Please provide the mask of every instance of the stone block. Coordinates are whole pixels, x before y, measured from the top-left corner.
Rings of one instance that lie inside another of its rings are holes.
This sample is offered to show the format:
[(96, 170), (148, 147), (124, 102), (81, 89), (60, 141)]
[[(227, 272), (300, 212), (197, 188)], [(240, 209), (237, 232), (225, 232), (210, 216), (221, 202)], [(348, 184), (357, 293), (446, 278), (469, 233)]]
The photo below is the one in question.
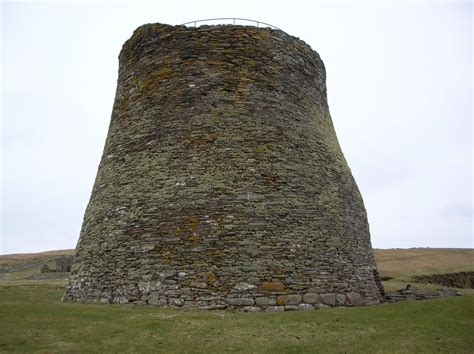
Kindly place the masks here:
[(217, 305), (209, 305), (201, 306), (200, 309), (209, 310), (216, 310), (221, 309), (225, 309), (228, 307), (225, 305), (219, 305), (215, 304)]
[(199, 282), (191, 282), (190, 285), (192, 288), (206, 289), (208, 287), (207, 283)]
[(315, 309), (313, 305), (309, 304), (300, 304), (299, 306), (298, 304), (298, 309), (301, 310), (313, 310)]
[(148, 300), (148, 302), (149, 306), (150, 305), (163, 307), (168, 305), (168, 301), (165, 299), (152, 299)]
[(144, 293), (149, 293), (147, 292), (158, 290), (162, 287), (162, 283), (159, 281), (143, 281), (138, 283), (138, 287), (140, 291)]
[(179, 306), (177, 307), (183, 306), (183, 300), (176, 298), (170, 298), (169, 301), (169, 305), (172, 306)]
[(252, 284), (248, 283), (247, 283), (241, 282), (243, 283), (239, 283), (234, 286), (234, 289), (239, 292), (242, 292), (250, 290), (256, 288), (256, 286)]
[(307, 293), (303, 295), (303, 297), (302, 301), (305, 303), (312, 304), (320, 302), (320, 297), (318, 294), (314, 293)]
[(261, 310), (261, 308), (260, 307), (252, 306), (246, 306), (241, 309), (245, 312), (260, 312)]
[(326, 308), (330, 308), (331, 307), (327, 305), (322, 303), (318, 303), (313, 306), (318, 309)]
[(363, 306), (363, 299), (361, 295), (359, 293), (355, 292), (350, 292), (346, 294), (346, 296), (348, 303), (352, 306)]
[(298, 310), (298, 306), (294, 305), (285, 305), (284, 308), (285, 306), (285, 311), (294, 311)]
[(276, 300), (274, 298), (264, 297), (259, 297), (255, 299), (255, 304), (259, 306), (263, 306), (274, 305), (276, 304)]
[(320, 295), (321, 301), (322, 303), (327, 305), (330, 306), (335, 306), (336, 304), (336, 294), (332, 293), (325, 293), (327, 294), (322, 294)]
[(227, 298), (226, 301), (229, 305), (240, 306), (250, 306), (254, 305), (254, 300), (251, 298)]
[(114, 297), (112, 301), (113, 303), (124, 304), (128, 303), (129, 302), (128, 298), (125, 297), (125, 296), (122, 296), (118, 297)]
[(339, 306), (344, 306), (346, 302), (346, 296), (343, 294), (336, 294), (336, 304)]
[(291, 295), (281, 295), (277, 297), (276, 304), (279, 305), (298, 305), (300, 304), (302, 300), (302, 296), (298, 294), (295, 294)]
[(267, 312), (281, 312), (285, 311), (285, 307), (283, 306), (269, 306), (264, 310)]

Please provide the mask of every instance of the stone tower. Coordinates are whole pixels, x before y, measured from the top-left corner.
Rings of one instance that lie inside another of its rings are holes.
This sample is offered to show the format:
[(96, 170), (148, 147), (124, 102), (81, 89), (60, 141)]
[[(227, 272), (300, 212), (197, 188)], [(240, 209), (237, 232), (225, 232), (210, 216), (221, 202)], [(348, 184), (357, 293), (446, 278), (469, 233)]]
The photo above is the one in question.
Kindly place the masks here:
[(367, 217), (361, 196), (338, 143), (327, 105), (325, 67), (318, 54), (302, 41), (279, 30), (235, 25), (203, 26), (195, 28), (149, 23), (138, 28), (122, 48), (116, 96), (106, 143), (89, 203), (85, 213), (70, 282), (65, 297), (65, 301), (145, 304), (207, 308), (240, 308), (246, 311), (299, 309), (309, 309), (320, 306), (352, 306), (380, 303), (383, 294), (372, 251)]

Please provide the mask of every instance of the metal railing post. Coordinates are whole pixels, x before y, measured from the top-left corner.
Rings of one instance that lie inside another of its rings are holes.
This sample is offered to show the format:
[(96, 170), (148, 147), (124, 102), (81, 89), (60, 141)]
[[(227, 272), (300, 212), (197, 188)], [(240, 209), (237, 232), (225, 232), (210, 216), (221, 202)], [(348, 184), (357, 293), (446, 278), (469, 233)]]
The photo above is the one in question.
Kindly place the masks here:
[(197, 23), (200, 22), (206, 22), (220, 20), (226, 20), (224, 21), (232, 20), (233, 25), (235, 26), (236, 24), (236, 20), (247, 22), (256, 23), (256, 25), (259, 29), (261, 23), (263, 27), (268, 27), (272, 29), (281, 30), (280, 28), (264, 22), (247, 19), (241, 18), (211, 18), (213, 19), (208, 19), (198, 20), (187, 22), (180, 25), (187, 25), (194, 24), (194, 27), (197, 27)]

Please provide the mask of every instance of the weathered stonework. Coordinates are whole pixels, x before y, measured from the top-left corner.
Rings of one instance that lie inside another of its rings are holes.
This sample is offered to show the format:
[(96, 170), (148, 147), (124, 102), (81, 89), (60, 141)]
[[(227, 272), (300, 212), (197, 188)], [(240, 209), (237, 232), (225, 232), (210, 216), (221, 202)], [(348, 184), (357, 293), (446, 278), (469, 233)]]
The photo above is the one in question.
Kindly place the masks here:
[(383, 299), (371, 247), (367, 217), (361, 196), (339, 146), (328, 109), (324, 66), (318, 54), (302, 41), (279, 30), (239, 26), (202, 26), (197, 28), (152, 24), (139, 27), (121, 50), (118, 84), (109, 131), (90, 201), (85, 214), (70, 281), (65, 297), (66, 301), (140, 304), (211, 309), (239, 309), (250, 312), (260, 311), (308, 310), (329, 306), (353, 306), (377, 303)]

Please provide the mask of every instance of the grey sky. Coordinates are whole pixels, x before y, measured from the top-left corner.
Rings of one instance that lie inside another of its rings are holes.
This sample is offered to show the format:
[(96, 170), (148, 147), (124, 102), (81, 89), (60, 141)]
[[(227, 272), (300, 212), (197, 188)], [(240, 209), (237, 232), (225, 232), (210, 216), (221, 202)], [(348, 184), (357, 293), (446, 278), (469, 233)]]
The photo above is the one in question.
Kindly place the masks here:
[(2, 2), (1, 108), (2, 128), (1, 140), (2, 158), (1, 233), (0, 254), (71, 248), (75, 247), (106, 136), (115, 92), (118, 64), (117, 57), (123, 43), (140, 24), (157, 22), (178, 24), (196, 19), (218, 17), (244, 17), (268, 22), (305, 41), (320, 54), (326, 65), (329, 105), (340, 143), (362, 193), (367, 207), (374, 247), (473, 247), (472, 171), (472, 11), (471, 2), (390, 2), (326, 3), (287, 1), (189, 2), (161, 1), (142, 3), (113, 3)]

